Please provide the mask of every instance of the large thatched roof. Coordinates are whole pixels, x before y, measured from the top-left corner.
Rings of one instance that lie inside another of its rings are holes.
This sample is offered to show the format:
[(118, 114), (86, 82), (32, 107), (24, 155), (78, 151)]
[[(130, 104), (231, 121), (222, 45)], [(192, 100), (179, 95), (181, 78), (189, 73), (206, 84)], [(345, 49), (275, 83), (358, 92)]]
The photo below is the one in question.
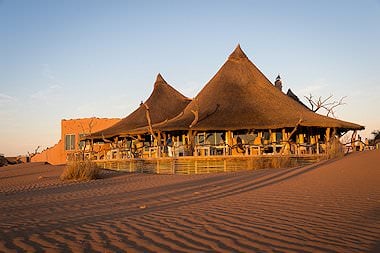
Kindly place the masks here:
[(92, 134), (86, 138), (110, 138), (110, 137), (127, 135), (133, 129), (149, 126), (146, 114), (147, 108), (148, 105), (151, 122), (153, 124), (170, 119), (179, 114), (188, 104), (191, 100), (180, 93), (167, 83), (159, 73), (155, 82), (153, 91), (147, 101), (139, 106), (140, 107), (123, 119), (114, 125), (108, 128)]
[[(363, 129), (364, 127), (356, 124), (335, 119), (317, 114), (306, 108), (274, 87), (273, 85), (264, 75), (247, 57), (238, 45), (225, 63), (216, 74), (185, 109), (182, 113), (175, 118), (167, 122), (155, 125), (155, 129), (163, 131), (184, 130), (192, 129), (197, 130), (228, 130), (251, 129), (276, 129), (289, 127), (293, 127), (301, 120), (300, 126), (327, 127), (334, 127), (342, 129)], [(198, 113), (198, 120), (195, 120), (196, 116)]]

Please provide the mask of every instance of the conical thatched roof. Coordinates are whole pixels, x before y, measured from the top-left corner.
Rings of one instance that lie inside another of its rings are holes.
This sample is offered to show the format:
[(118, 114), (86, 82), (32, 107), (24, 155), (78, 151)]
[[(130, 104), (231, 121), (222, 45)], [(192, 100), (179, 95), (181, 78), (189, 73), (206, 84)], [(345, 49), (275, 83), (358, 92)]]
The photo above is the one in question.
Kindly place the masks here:
[(187, 106), (191, 100), (180, 93), (167, 83), (159, 73), (155, 82), (153, 91), (147, 101), (139, 106), (140, 107), (123, 119), (111, 127), (95, 133), (88, 137), (93, 139), (100, 138), (107, 138), (117, 136), (121, 136), (129, 134), (134, 129), (148, 126), (148, 123), (146, 115), (147, 106), (148, 106), (152, 125), (153, 124), (164, 121), (174, 117), (180, 113)]
[[(364, 127), (359, 125), (331, 118), (314, 113), (274, 87), (273, 85), (263, 74), (247, 57), (238, 45), (225, 63), (212, 79), (205, 86), (191, 103), (185, 108), (184, 112), (168, 122), (162, 123), (155, 126), (155, 130), (167, 131), (192, 129), (197, 130), (228, 130), (251, 129), (276, 129), (290, 127), (294, 127), (302, 118), (301, 126), (327, 127), (334, 127), (344, 129), (363, 129)], [(198, 120), (196, 120), (196, 114), (198, 114)]]

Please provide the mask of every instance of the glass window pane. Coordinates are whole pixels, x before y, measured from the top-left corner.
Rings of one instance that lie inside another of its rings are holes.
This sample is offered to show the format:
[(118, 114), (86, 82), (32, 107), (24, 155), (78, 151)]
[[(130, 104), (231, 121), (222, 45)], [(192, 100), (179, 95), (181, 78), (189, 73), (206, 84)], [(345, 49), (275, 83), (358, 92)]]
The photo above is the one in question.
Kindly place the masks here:
[(75, 150), (75, 135), (71, 134), (72, 135), (66, 135), (65, 138), (65, 150)]
[(69, 150), (70, 148), (70, 135), (66, 135), (65, 138), (65, 150)]
[(71, 135), (71, 150), (75, 150), (75, 135)]

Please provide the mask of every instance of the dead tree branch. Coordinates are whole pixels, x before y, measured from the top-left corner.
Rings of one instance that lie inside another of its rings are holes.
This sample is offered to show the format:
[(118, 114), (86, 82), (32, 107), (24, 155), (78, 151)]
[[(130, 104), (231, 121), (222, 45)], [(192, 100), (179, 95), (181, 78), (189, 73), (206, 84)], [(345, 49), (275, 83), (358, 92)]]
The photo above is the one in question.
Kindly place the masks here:
[(146, 110), (146, 117), (148, 125), (148, 129), (151, 135), (152, 135), (155, 140), (158, 140), (158, 138), (155, 134), (153, 130), (151, 119), (150, 113), (150, 109), (148, 105), (146, 103), (142, 104), (145, 106)]
[(311, 111), (316, 112), (321, 109), (325, 110), (326, 112), (326, 116), (330, 116), (331, 114), (335, 119), (335, 109), (339, 106), (346, 104), (343, 100), (347, 97), (345, 96), (343, 97), (338, 100), (333, 100), (333, 95), (331, 95), (324, 99), (320, 96), (318, 98), (314, 97), (311, 93), (309, 96), (304, 96), (308, 102), (309, 102)]
[[(285, 139), (285, 143), (289, 143), (290, 140), (293, 135), (297, 130), (300, 124), (301, 124), (303, 120), (301, 117), (298, 122), (296, 124), (291, 133), (288, 135), (286, 141)], [(283, 153), (286, 145), (284, 145), (281, 147), (280, 154), (284, 154)]]
[(191, 128), (198, 123), (199, 117), (199, 102), (197, 98), (193, 99), (195, 100), (195, 110), (191, 110), (191, 111), (194, 115), (194, 119), (190, 125), (189, 128)]

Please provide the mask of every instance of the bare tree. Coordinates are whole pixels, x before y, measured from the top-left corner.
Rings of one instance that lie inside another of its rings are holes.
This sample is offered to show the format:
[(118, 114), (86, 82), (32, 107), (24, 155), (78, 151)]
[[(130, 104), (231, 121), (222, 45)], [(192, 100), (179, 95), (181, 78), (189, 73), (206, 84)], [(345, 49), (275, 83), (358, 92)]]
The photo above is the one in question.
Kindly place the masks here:
[[(80, 125), (82, 130), (82, 134), (84, 134), (88, 136), (91, 136), (93, 127), (94, 127), (94, 118), (92, 118), (89, 122), (87, 128), (84, 127), (82, 123)], [(84, 140), (84, 145), (85, 146), (81, 147), (81, 142), (79, 139), (78, 146), (81, 156), (82, 160), (85, 160), (85, 154), (87, 146), (87, 140)], [(90, 141), (90, 152), (94, 151), (93, 150), (93, 143), (94, 142)]]
[(343, 100), (347, 97), (346, 96), (342, 97), (338, 100), (334, 100), (333, 95), (328, 96), (327, 98), (323, 98), (320, 96), (317, 98), (310, 94), (309, 96), (305, 96), (309, 103), (311, 108), (310, 108), (313, 112), (317, 112), (318, 110), (323, 109), (327, 112), (325, 116), (329, 116), (332, 115), (335, 119), (335, 112), (334, 110), (339, 106), (346, 104)]

